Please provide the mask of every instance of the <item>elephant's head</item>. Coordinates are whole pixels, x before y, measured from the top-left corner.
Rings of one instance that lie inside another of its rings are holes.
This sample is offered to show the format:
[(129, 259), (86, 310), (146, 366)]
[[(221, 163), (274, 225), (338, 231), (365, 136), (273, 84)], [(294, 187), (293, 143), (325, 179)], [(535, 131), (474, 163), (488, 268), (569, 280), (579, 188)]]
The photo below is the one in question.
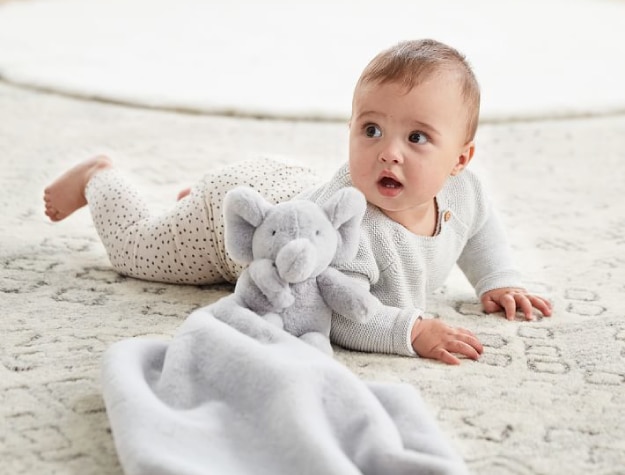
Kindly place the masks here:
[(274, 262), (281, 277), (289, 283), (299, 282), (319, 274), (332, 263), (346, 262), (354, 258), (358, 249), (359, 227), (366, 208), (365, 196), (354, 188), (345, 188), (340, 190), (321, 206), (306, 200), (294, 200), (274, 205), (265, 200), (259, 193), (250, 188), (240, 187), (228, 192), (224, 201), (225, 233), (226, 250), (234, 260), (242, 264), (248, 264), (256, 259), (268, 259)]

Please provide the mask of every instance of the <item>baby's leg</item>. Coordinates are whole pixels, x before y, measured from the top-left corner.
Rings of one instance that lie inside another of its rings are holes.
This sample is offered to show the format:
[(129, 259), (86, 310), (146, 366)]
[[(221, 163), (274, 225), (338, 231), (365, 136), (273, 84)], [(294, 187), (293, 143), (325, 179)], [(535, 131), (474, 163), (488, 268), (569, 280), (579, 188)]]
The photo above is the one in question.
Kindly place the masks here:
[(119, 273), (141, 279), (162, 282), (192, 284), (211, 284), (225, 281), (216, 264), (214, 240), (211, 231), (211, 225), (202, 193), (196, 192), (179, 201), (169, 210), (156, 216), (151, 215), (145, 202), (128, 182), (115, 169), (109, 169), (93, 176), (84, 191), (96, 229), (107, 251), (111, 264)]
[(305, 169), (269, 160), (240, 163), (206, 176), (189, 194), (185, 193), (172, 209), (158, 216), (151, 216), (145, 203), (136, 192), (112, 167), (111, 161), (105, 157), (97, 157), (73, 167), (45, 190), (46, 214), (54, 221), (60, 221), (88, 203), (96, 229), (105, 247), (112, 265), (119, 273), (146, 280), (175, 283), (209, 284), (227, 281), (235, 282), (244, 267), (230, 259), (225, 250), (223, 234), (222, 200), (228, 190), (240, 185), (253, 186), (272, 202), (286, 201), (310, 185), (318, 183), (318, 178)]

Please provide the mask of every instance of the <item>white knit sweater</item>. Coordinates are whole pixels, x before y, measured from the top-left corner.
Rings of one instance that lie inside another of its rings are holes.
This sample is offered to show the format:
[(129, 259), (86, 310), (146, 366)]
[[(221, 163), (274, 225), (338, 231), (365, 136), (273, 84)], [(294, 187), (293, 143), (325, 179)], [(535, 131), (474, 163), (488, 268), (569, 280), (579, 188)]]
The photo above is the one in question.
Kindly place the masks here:
[[(386, 216), (374, 205), (369, 204), (363, 221), (358, 254), (355, 260), (336, 268), (361, 280), (382, 303), (382, 310), (366, 324), (355, 323), (338, 314), (334, 316), (331, 337), (334, 342), (347, 348), (361, 351), (415, 355), (410, 339), (411, 330), (417, 318), (424, 313), (427, 294), (443, 284), (456, 262), (473, 285), (478, 295), (495, 288), (520, 286), (520, 276), (512, 264), (511, 253), (502, 227), (486, 196), (478, 178), (468, 169), (455, 177), (450, 177), (436, 198), (438, 207), (438, 232), (434, 237), (417, 236)], [(343, 165), (330, 181), (299, 196), (322, 204), (339, 189), (352, 185), (348, 165)]]

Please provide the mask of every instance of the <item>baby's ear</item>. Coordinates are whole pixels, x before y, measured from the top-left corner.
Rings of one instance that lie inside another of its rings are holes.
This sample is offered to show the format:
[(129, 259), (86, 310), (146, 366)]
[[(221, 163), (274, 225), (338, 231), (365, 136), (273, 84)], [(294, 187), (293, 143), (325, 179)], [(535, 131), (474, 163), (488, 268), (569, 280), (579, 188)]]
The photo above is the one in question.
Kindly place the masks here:
[(337, 264), (349, 261), (355, 257), (357, 253), (359, 244), (360, 227), (366, 208), (366, 200), (363, 194), (355, 188), (349, 187), (340, 190), (329, 199), (322, 207), (336, 231), (337, 230), (339, 239), (336, 253), (333, 263)]
[(459, 156), (456, 164), (449, 175), (456, 176), (466, 168), (471, 161), (473, 157), (475, 150), (475, 145), (473, 141), (471, 141), (464, 145)]
[(258, 193), (250, 187), (238, 187), (228, 192), (225, 197), (223, 205), (224, 223), (224, 237), (226, 250), (234, 261), (241, 264), (247, 264), (253, 261), (252, 244), (254, 232), (263, 221), (267, 213), (273, 206)]

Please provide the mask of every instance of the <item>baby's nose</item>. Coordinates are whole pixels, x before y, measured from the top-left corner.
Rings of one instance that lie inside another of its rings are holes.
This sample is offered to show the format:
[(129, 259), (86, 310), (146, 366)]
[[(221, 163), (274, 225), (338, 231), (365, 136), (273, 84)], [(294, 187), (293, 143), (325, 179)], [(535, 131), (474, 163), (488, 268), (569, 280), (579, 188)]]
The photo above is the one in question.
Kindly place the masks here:
[(379, 157), (380, 161), (384, 163), (392, 163), (399, 164), (403, 163), (403, 156), (399, 147), (390, 146), (385, 148), (380, 152)]

